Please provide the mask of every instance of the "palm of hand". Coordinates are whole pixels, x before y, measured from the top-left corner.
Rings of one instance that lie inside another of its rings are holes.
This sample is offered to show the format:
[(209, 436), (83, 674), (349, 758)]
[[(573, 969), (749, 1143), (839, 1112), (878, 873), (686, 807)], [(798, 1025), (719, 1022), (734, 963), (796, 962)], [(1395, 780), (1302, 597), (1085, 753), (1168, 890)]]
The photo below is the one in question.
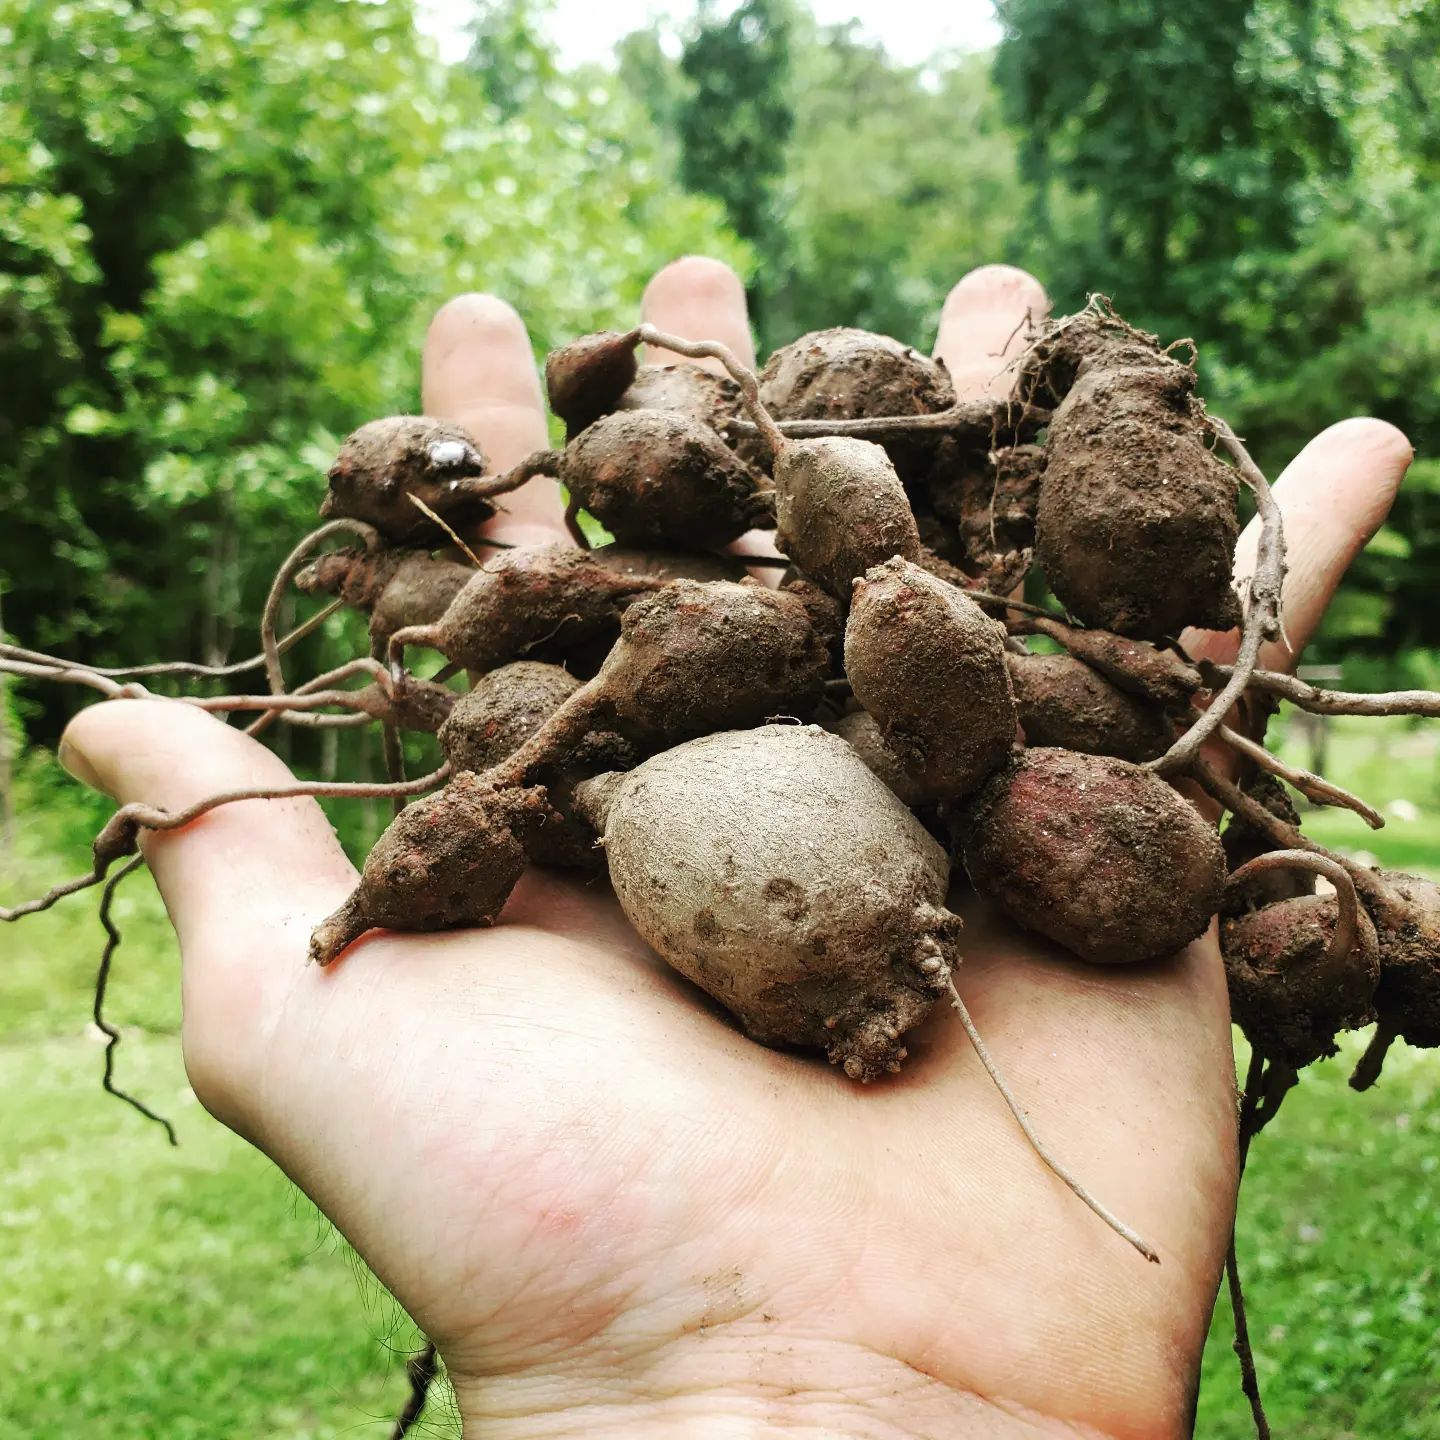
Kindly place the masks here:
[[(299, 966), (310, 926), (347, 894), (354, 876), (313, 805), (249, 802), (146, 844), (185, 951), (186, 1059), (205, 1104), (271, 1154), (326, 1211), (442, 1350), (465, 1412), (488, 1434), (763, 1433), (765, 1423), (813, 1434), (1182, 1434), (1234, 1205), (1234, 1108), (1225, 987), (1213, 936), (1167, 962), (1111, 973), (1079, 968), (967, 905), (960, 989), (1036, 1126), (1075, 1173), (1160, 1249), (1162, 1265), (1148, 1266), (1079, 1205), (1029, 1150), (950, 1014), (941, 1009), (916, 1033), (904, 1074), (863, 1090), (814, 1061), (757, 1048), (644, 948), (602, 885), (532, 873), (494, 931), (434, 937), (371, 936), (325, 973)], [(1309, 446), (1279, 488), (1296, 563), (1285, 617), (1297, 645), (1312, 629), (1349, 558), (1382, 519), (1409, 455), (1402, 438), (1375, 422), (1350, 422)], [(195, 712), (129, 701), (89, 710), (70, 735), (71, 763), (118, 796), (175, 805), (222, 785), (275, 781), (278, 761)], [(499, 466), (534, 446), (540, 414), (523, 328), (494, 302), (472, 301), (442, 311), (427, 348), (426, 409), (470, 422)], [(1018, 272), (988, 269), (957, 286), (940, 338), (954, 373), (993, 372), (1039, 287)], [(733, 278), (681, 261), (651, 286), (651, 320), (744, 346), (743, 304)], [(555, 498), (540, 492), (512, 507), (512, 534), (554, 533)]]

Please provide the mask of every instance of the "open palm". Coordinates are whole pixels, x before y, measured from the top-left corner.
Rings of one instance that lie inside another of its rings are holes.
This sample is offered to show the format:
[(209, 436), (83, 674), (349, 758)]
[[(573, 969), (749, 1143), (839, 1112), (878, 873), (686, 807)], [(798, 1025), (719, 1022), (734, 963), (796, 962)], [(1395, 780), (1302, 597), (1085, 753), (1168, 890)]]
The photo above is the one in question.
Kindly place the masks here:
[[(1036, 1126), (1072, 1170), (1159, 1249), (1163, 1263), (1149, 1266), (1075, 1201), (1029, 1149), (948, 1011), (915, 1031), (902, 1075), (862, 1089), (818, 1061), (759, 1048), (638, 941), (603, 883), (532, 870), (494, 930), (425, 937), (372, 934), (326, 972), (303, 964), (309, 930), (351, 890), (355, 874), (314, 802), (245, 802), (144, 843), (182, 942), (186, 1060), (200, 1100), (279, 1163), (329, 1216), (441, 1349), (468, 1426), (486, 1436), (881, 1436), (1184, 1435), (1235, 1203), (1234, 1084), (1223, 974), (1213, 934), (1170, 960), (1113, 971), (1081, 967), (966, 903), (959, 988)], [(1311, 633), (1348, 562), (1383, 519), (1411, 455), (1403, 436), (1376, 420), (1334, 425), (1304, 450), (1279, 484), (1292, 557), (1285, 630), (1296, 647)], [(158, 701), (116, 701), (88, 709), (66, 735), (65, 763), (118, 798), (178, 807), (216, 789), (284, 780), (282, 764), (256, 743), (191, 709)], [(425, 409), (470, 426), (498, 468), (544, 444), (545, 426), (529, 343), (519, 317), (495, 299), (466, 296), (439, 313), (426, 344)], [(987, 266), (952, 291), (936, 345), (964, 395), (1001, 385), (1026, 313), (1044, 309), (1044, 291), (1023, 272)], [(646, 294), (646, 318), (670, 331), (751, 351), (741, 286), (724, 266), (688, 259), (661, 271)], [(565, 533), (553, 485), (542, 480), (507, 500), (506, 539), (547, 541)], [(1233, 640), (1215, 635), (1196, 642), (1217, 658)]]

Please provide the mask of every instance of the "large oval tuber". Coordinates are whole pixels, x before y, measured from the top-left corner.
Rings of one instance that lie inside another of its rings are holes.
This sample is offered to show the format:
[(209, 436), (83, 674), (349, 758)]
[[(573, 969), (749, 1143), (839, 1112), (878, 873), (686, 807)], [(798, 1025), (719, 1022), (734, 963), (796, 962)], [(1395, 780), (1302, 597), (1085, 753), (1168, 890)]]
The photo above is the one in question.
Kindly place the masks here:
[(1149, 639), (1177, 636), (1189, 625), (1225, 631), (1240, 623), (1240, 608), (1230, 582), (1238, 528), (1236, 475), (1209, 451), (1202, 407), (1194, 395), (1195, 373), (1190, 367), (1159, 355), (1151, 366), (1117, 369), (1086, 366), (1050, 423), (1037, 518), (1037, 554), (1053, 591), (1070, 612), (1092, 626)]
[(1224, 858), (1218, 835), (1180, 795), (1151, 772), (1124, 760), (1044, 748), (1028, 750), (980, 791), (970, 807), (963, 844), (964, 865), (977, 890), (1021, 926), (1045, 934), (1084, 960), (1102, 964), (1131, 963), (1173, 953), (1203, 933), (1218, 908), (1225, 883)]
[(888, 744), (930, 799), (953, 800), (968, 795), (1009, 756), (1016, 734), (1016, 710), (1006, 666), (1003, 629), (956, 587), (938, 579), (908, 561), (896, 558), (872, 569), (858, 582), (845, 633), (845, 668), (856, 697), (877, 722)]
[(960, 923), (943, 908), (949, 866), (944, 852), (843, 741), (815, 727), (769, 725), (750, 731), (713, 734), (665, 752), (628, 774), (606, 776), (580, 787), (579, 802), (596, 819), (616, 895), (635, 929), (665, 960), (731, 1010), (752, 1037), (768, 1044), (822, 1049), (854, 1079), (868, 1080), (898, 1067), (907, 1054), (900, 1037), (928, 1013), (949, 977), (948, 957)]

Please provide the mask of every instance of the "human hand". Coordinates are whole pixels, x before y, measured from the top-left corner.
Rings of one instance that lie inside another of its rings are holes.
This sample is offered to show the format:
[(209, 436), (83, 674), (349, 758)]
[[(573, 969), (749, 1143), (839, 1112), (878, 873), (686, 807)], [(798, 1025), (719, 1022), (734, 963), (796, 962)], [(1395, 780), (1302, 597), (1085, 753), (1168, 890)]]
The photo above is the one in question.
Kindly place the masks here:
[[(1187, 1433), (1200, 1356), (1235, 1206), (1234, 1082), (1224, 978), (1213, 933), (1171, 960), (1110, 971), (1080, 966), (968, 903), (958, 986), (1036, 1127), (1075, 1174), (1159, 1248), (1163, 1264), (1148, 1266), (1073, 1199), (1028, 1147), (947, 1010), (907, 1037), (910, 1059), (899, 1077), (861, 1089), (817, 1061), (756, 1046), (644, 947), (601, 884), (532, 870), (493, 930), (429, 936), (370, 935), (327, 971), (303, 964), (310, 928), (348, 894), (356, 878), (317, 805), (300, 801), (238, 803), (143, 844), (181, 938), (185, 1059), (201, 1102), (273, 1158), (321, 1207), (441, 1349), (466, 1423), (487, 1437), (656, 1436), (1166, 1436)], [(1411, 455), (1402, 435), (1377, 421), (1346, 421), (1312, 441), (1277, 484), (1291, 553), (1284, 628), (1297, 649), (1314, 629), (1346, 565), (1383, 519)], [(214, 790), (287, 780), (272, 753), (197, 711), (160, 701), (118, 701), (86, 710), (66, 734), (65, 763), (115, 797), (178, 808)], [(521, 320), (498, 300), (467, 296), (439, 313), (425, 347), (425, 409), (469, 426), (499, 469), (545, 443), (533, 358)], [(1009, 386), (1001, 372), (1045, 294), (1022, 272), (991, 266), (963, 279), (946, 304), (938, 345), (964, 395)], [(646, 320), (750, 354), (742, 289), (723, 266), (691, 259), (665, 269), (647, 291)], [(549, 541), (565, 534), (555, 488), (542, 480), (506, 499), (505, 538)], [(1218, 660), (1234, 638), (1204, 642)]]

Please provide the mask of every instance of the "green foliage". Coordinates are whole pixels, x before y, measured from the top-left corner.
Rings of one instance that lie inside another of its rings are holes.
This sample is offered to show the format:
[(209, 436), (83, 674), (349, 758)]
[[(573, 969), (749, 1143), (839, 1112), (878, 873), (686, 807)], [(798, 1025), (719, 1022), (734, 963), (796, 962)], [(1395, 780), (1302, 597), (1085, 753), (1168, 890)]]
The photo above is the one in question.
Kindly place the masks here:
[(745, 0), (725, 18), (715, 17), (711, 0), (702, 0), (695, 27), (687, 40), (678, 67), (690, 87), (675, 117), (681, 145), (680, 178), (688, 190), (713, 194), (721, 200), (737, 234), (757, 244), (773, 235), (774, 186), (785, 168), (785, 146), (795, 123), (791, 99), (790, 26), (788, 7), (782, 0)]
[[(376, 413), (417, 408), (418, 347), (429, 313), (453, 292), (484, 287), (507, 296), (527, 318), (538, 347), (631, 313), (649, 273), (677, 253), (701, 248), (746, 263), (713, 202), (674, 192), (649, 118), (602, 76), (578, 82), (550, 71), (498, 104), (481, 73), (442, 67), (414, 31), (411, 0), (76, 0), (0, 0), (0, 392), (8, 396), (0, 420), (0, 572), (7, 580), (6, 624), (30, 643), (101, 662), (179, 655), (226, 659), (254, 618), (276, 562), (312, 521), (335, 438)], [(519, 22), (491, 38), (495, 73), (508, 52), (518, 72), (537, 47)]]

